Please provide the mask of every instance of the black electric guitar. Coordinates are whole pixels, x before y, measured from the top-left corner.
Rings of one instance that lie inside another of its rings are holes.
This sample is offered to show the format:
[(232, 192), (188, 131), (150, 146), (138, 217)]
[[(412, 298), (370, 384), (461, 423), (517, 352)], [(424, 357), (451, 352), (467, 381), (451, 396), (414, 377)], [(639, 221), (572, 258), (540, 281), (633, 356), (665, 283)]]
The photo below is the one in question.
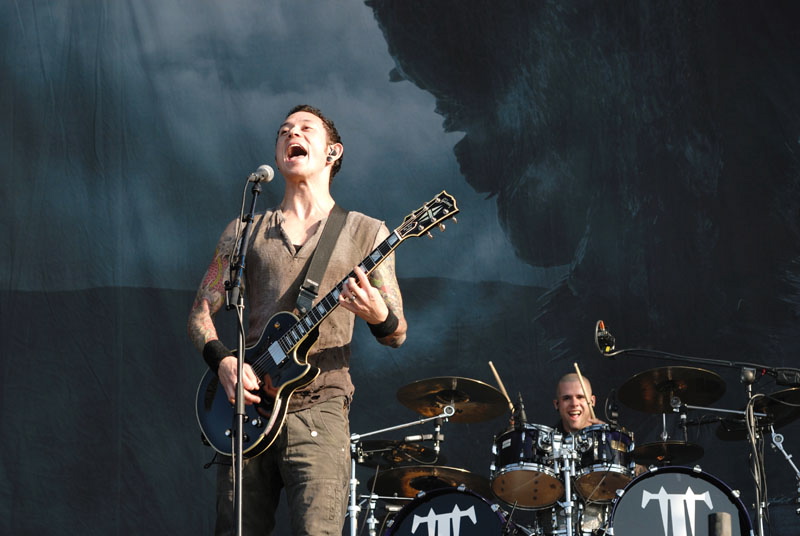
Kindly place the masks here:
[[(262, 398), (259, 404), (246, 406), (242, 448), (245, 459), (264, 453), (273, 443), (285, 421), (290, 397), (299, 388), (310, 384), (319, 374), (319, 369), (306, 362), (306, 355), (317, 339), (320, 323), (339, 305), (339, 297), (348, 277), (356, 277), (353, 271), (305, 314), (299, 318), (290, 312), (280, 312), (272, 316), (255, 344), (245, 349), (245, 362), (250, 364), (262, 384), (257, 394)], [(220, 454), (231, 455), (234, 450), (232, 441), (235, 408), (229, 401), (214, 372), (207, 371), (200, 382), (196, 397), (196, 416), (204, 438)], [(430, 229), (458, 213), (455, 199), (444, 190), (430, 201), (406, 217), (403, 221), (359, 266), (366, 274), (370, 273), (407, 238), (427, 234)]]

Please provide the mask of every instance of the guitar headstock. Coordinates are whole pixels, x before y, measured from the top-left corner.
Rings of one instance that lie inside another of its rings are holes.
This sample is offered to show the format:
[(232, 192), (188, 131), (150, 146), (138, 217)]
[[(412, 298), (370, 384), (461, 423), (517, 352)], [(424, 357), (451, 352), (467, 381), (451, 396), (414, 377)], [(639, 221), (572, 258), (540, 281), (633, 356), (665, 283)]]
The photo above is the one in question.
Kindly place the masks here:
[(455, 198), (443, 190), (432, 199), (416, 210), (404, 218), (403, 224), (395, 230), (403, 238), (411, 236), (420, 236), (424, 234), (429, 234), (429, 230), (438, 224), (443, 231), (444, 227), (441, 223), (454, 216), (460, 211), (457, 207)]

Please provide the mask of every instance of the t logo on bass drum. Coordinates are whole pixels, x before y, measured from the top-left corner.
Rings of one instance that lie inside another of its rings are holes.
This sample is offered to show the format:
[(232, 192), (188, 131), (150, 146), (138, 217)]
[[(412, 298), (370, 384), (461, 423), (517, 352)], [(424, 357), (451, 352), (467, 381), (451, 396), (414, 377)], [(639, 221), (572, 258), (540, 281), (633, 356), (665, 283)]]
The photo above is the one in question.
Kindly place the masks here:
[[(672, 536), (695, 536), (696, 519), (695, 515), (697, 502), (703, 501), (710, 510), (714, 510), (709, 491), (699, 494), (695, 494), (690, 487), (686, 487), (686, 492), (681, 494), (669, 494), (662, 485), (658, 494), (643, 490), (642, 505), (643, 510), (653, 500), (658, 501), (661, 514), (664, 536), (669, 536), (668, 529), (670, 521), (672, 526)], [(687, 522), (690, 529), (687, 533)]]

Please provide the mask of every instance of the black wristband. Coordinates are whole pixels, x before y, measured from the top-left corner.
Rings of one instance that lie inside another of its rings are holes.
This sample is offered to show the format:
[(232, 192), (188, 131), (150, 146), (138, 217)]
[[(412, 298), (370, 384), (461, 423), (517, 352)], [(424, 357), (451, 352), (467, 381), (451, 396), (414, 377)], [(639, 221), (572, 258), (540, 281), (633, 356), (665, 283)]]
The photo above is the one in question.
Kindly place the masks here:
[(233, 355), (231, 351), (219, 340), (211, 340), (204, 345), (203, 352), (203, 357), (209, 368), (212, 372), (216, 373), (218, 370), (220, 362), (227, 356)]
[(372, 324), (368, 323), (369, 328), (374, 337), (379, 339), (388, 336), (395, 332), (399, 324), (399, 319), (389, 307), (387, 318), (382, 322), (378, 324)]

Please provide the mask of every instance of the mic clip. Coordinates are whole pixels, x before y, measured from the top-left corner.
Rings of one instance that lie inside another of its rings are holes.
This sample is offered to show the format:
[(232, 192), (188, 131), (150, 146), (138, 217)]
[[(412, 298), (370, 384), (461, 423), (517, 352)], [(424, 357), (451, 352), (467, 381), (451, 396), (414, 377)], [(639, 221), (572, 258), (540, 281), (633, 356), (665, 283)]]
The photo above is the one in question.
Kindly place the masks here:
[(595, 345), (602, 354), (607, 355), (615, 350), (615, 338), (606, 329), (603, 321), (599, 320), (596, 324), (595, 333)]

